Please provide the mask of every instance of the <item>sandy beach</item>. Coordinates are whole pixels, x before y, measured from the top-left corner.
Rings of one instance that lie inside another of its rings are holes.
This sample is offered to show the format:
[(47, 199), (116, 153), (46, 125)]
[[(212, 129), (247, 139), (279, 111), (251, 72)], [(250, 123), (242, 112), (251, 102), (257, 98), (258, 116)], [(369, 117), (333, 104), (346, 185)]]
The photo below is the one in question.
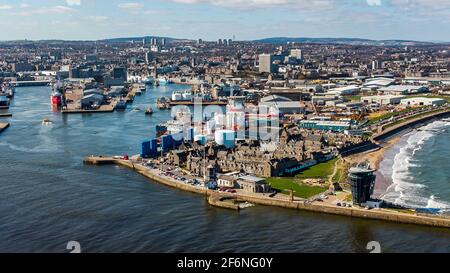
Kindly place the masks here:
[[(399, 142), (401, 139), (402, 136), (398, 136), (389, 140), (385, 142), (379, 143), (380, 148), (376, 150), (365, 153), (353, 155), (344, 158), (345, 161), (351, 165), (357, 164), (367, 160), (370, 162), (371, 167), (378, 170), (386, 152)], [(377, 171), (376, 174), (377, 177), (375, 189), (375, 194), (374, 192), (375, 197), (379, 197), (385, 193), (388, 188), (391, 184), (390, 179), (385, 177), (380, 171)]]

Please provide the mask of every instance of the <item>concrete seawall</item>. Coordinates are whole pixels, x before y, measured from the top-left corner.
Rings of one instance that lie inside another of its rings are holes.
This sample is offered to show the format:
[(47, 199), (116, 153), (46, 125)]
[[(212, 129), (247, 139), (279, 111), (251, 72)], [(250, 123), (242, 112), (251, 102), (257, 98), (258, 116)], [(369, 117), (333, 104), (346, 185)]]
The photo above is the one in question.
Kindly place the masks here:
[(392, 136), (402, 131), (418, 125), (432, 121), (438, 119), (447, 118), (445, 117), (450, 117), (450, 108), (440, 112), (434, 113), (413, 119), (386, 129), (381, 132), (373, 137), (374, 142), (375, 141), (383, 141), (383, 140)]
[[(367, 219), (388, 221), (397, 223), (421, 225), (435, 227), (450, 228), (450, 217), (444, 216), (438, 216), (418, 215), (382, 210), (366, 210), (358, 208), (346, 208), (323, 204), (314, 204), (303, 202), (295, 202), (267, 197), (259, 197), (243, 194), (224, 194), (219, 196), (229, 196), (238, 200), (260, 205), (270, 206), (330, 214)], [(130, 161), (116, 159), (104, 157), (88, 157), (83, 161), (87, 164), (101, 165), (102, 164), (115, 164), (132, 169), (144, 176), (155, 182), (174, 188), (193, 193), (204, 195), (206, 197), (217, 196), (217, 192), (205, 188), (197, 187), (191, 185), (173, 181), (169, 178), (154, 174), (145, 167), (139, 164), (135, 164)], [(223, 207), (222, 203), (217, 206)]]

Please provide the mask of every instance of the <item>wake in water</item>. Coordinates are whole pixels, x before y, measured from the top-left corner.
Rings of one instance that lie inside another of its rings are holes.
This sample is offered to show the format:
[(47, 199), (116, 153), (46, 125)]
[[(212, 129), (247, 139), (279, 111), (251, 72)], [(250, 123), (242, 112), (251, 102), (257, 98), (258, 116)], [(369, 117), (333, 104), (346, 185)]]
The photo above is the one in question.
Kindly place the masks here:
[[(440, 160), (429, 155), (440, 152), (438, 145), (435, 145), (436, 139), (442, 134), (447, 134), (450, 126), (450, 120), (446, 119), (430, 124), (420, 129), (404, 136), (401, 146), (403, 145), (393, 159), (386, 159), (385, 164), (381, 164), (381, 172), (387, 177), (392, 177), (392, 184), (387, 190), (382, 199), (389, 202), (407, 207), (416, 208), (436, 208), (440, 209), (444, 212), (450, 212), (450, 203), (439, 199), (439, 188), (432, 184), (433, 180), (439, 181), (433, 177), (433, 169), (431, 175), (425, 174), (425, 179), (420, 178), (420, 174), (429, 166), (422, 166), (424, 159), (429, 160), (432, 165), (434, 160)], [(450, 179), (447, 175), (444, 180), (448, 181)], [(447, 185), (440, 185), (440, 187), (447, 187)]]

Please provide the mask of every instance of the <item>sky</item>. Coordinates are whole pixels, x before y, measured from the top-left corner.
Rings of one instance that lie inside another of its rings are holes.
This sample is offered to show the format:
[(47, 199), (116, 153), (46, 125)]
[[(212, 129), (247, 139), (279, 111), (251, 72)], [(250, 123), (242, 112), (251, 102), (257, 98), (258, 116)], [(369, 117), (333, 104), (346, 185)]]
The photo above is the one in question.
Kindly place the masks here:
[(236, 37), (237, 40), (250, 40), (271, 37), (344, 37), (378, 39), (405, 39), (423, 41), (450, 41), (450, 0), (127, 0), (0, 0), (0, 40), (16, 40), (20, 39), (39, 40), (43, 39), (92, 40), (110, 38), (144, 36), (162, 36), (178, 38), (213, 40)]

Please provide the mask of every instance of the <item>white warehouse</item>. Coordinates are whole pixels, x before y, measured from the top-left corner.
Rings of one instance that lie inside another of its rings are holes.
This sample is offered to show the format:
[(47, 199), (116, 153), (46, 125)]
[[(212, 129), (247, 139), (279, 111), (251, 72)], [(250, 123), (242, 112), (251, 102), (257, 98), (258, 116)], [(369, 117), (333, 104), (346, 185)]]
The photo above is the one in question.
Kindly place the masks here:
[(379, 95), (377, 96), (369, 96), (363, 97), (361, 98), (361, 102), (367, 104), (372, 104), (387, 105), (391, 105), (400, 104), (402, 99), (406, 98), (404, 97), (406, 96), (386, 95)]
[(430, 106), (441, 106), (447, 103), (446, 99), (435, 98), (415, 97), (413, 98), (408, 98), (401, 100), (401, 105), (409, 107), (413, 107)]

